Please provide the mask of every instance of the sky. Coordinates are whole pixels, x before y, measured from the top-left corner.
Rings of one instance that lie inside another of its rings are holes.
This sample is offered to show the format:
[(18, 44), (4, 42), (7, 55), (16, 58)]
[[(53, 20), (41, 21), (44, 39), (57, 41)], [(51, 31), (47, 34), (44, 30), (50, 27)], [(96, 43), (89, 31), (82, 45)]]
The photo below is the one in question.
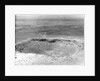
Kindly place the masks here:
[(26, 14), (20, 14), (16, 15), (16, 18), (19, 19), (84, 19), (84, 15), (83, 14), (69, 15), (52, 15), (48, 14), (40, 15), (39, 14), (35, 15), (29, 14), (30, 15)]

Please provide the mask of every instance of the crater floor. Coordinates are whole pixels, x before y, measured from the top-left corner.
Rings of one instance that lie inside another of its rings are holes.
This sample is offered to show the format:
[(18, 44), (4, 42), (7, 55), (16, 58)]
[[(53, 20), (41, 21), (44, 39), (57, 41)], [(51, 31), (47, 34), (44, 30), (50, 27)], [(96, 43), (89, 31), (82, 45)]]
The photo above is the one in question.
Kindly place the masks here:
[(15, 57), (15, 64), (20, 64), (24, 65), (22, 64), (35, 65), (33, 64), (38, 65), (42, 64), (45, 65), (69, 65), (84, 64), (84, 44), (83, 40), (79, 40), (81, 41), (74, 39), (61, 39), (55, 38), (57, 39), (52, 38), (54, 39), (30, 39), (26, 41), (22, 41), (22, 42), (16, 44), (15, 47), (16, 54)]

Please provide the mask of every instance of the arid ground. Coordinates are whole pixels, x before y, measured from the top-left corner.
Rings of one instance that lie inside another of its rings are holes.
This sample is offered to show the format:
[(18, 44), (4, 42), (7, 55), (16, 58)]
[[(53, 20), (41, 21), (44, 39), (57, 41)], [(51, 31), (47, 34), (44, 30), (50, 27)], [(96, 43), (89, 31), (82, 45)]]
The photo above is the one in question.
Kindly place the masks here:
[(80, 18), (61, 18), (51, 18), (53, 17), (47, 18), (36, 18), (38, 19), (31, 18), (27, 18), (20, 16), (16, 15), (15, 36), (15, 52), (16, 50), (15, 59), (15, 64), (18, 65), (84, 65), (84, 19)]

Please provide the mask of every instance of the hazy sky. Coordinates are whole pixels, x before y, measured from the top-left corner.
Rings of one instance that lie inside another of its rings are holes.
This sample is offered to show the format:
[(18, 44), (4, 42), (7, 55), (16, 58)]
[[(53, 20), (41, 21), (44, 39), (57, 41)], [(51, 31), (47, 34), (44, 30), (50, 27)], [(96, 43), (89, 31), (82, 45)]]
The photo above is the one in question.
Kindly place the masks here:
[(84, 15), (83, 14), (69, 15), (46, 15), (48, 14), (42, 15), (37, 14), (39, 15), (29, 15), (25, 14), (27, 15), (23, 14), (21, 15), (16, 15), (16, 18), (19, 19), (84, 19)]

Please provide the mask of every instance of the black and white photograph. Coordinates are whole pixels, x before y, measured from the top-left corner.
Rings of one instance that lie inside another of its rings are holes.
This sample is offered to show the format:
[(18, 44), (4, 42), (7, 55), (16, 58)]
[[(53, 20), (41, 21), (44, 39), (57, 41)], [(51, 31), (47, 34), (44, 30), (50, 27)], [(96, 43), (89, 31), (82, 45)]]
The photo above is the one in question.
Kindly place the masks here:
[(54, 15), (46, 14), (48, 15), (34, 14), (25, 14), (27, 15), (21, 14), (16, 14), (15, 17), (15, 54), (15, 64), (18, 65), (84, 65), (84, 14), (80, 14), (72, 15), (71, 14), (65, 15)]
[(95, 6), (93, 5), (6, 5), (5, 8), (5, 59), (5, 76), (94, 76), (95, 74), (95, 51), (94, 47), (95, 47), (94, 41), (95, 20)]

